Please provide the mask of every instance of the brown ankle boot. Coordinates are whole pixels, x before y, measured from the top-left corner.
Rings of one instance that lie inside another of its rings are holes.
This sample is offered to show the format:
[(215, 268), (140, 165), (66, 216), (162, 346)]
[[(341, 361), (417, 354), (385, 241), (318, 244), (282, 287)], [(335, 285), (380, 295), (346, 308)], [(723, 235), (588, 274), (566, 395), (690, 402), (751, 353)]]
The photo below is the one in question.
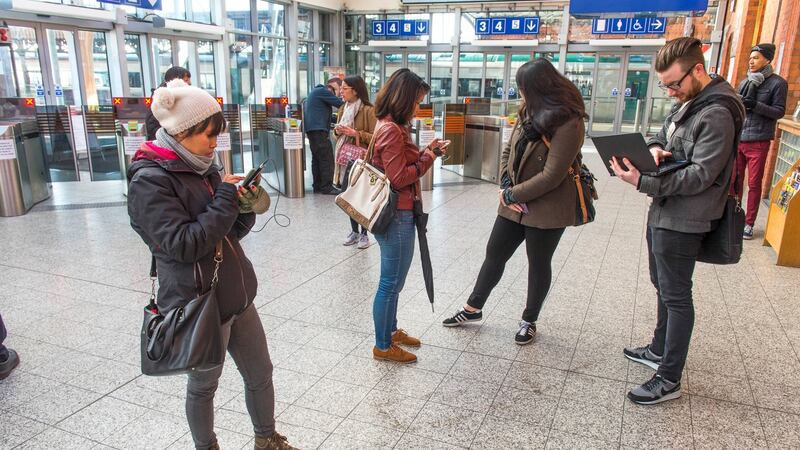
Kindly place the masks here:
[(391, 361), (403, 364), (413, 363), (417, 361), (417, 357), (413, 354), (401, 348), (396, 345), (392, 344), (388, 350), (384, 351), (381, 350), (376, 347), (373, 347), (373, 355), (374, 359)]
[(406, 331), (402, 329), (398, 329), (393, 333), (392, 338), (392, 344), (397, 345), (403, 345), (411, 347), (418, 347), (421, 345), (421, 341), (419, 339), (409, 336)]
[(299, 450), (290, 445), (286, 437), (274, 432), (270, 437), (262, 437), (256, 436), (255, 441), (254, 450)]

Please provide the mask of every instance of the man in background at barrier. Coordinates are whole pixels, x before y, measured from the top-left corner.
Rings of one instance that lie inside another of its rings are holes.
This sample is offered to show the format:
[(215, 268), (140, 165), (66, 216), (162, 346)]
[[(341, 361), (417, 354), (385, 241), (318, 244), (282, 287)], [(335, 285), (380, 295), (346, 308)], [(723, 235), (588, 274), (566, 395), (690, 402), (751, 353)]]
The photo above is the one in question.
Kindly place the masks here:
[(341, 192), (333, 186), (334, 162), (334, 153), (330, 135), (333, 108), (339, 108), (343, 103), (340, 94), (342, 83), (341, 78), (332, 78), (324, 85), (317, 85), (309, 94), (304, 103), (303, 126), (308, 137), (312, 155), (313, 192), (332, 195), (337, 195)]

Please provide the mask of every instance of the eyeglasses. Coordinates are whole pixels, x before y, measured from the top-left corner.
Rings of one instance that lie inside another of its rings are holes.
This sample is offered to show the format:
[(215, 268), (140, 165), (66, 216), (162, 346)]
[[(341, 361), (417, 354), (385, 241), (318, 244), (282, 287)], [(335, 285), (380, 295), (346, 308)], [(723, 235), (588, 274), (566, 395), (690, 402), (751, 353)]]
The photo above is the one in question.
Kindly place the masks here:
[(665, 85), (660, 81), (657, 83), (658, 87), (664, 91), (666, 91), (669, 89), (675, 90), (679, 90), (683, 81), (693, 70), (695, 66), (691, 67), (678, 81), (670, 83)]
[(354, 88), (347, 86), (342, 86), (341, 89), (344, 90), (354, 90)]

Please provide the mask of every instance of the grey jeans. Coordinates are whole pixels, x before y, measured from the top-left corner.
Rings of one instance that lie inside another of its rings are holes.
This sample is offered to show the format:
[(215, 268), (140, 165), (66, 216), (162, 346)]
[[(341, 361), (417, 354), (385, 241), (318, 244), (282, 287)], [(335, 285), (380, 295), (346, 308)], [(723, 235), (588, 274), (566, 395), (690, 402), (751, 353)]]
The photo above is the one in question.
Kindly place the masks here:
[[(244, 312), (225, 325), (225, 334), (227, 341), (227, 348), (244, 380), (246, 405), (257, 437), (270, 437), (275, 432), (274, 405), (274, 388), (272, 378), (273, 366), (271, 362), (264, 330), (255, 306), (251, 304)], [(207, 449), (213, 446), (217, 441), (214, 431), (214, 411), (213, 400), (223, 368), (221, 366), (214, 370), (192, 373), (188, 377), (186, 412), (192, 436), (197, 449)]]

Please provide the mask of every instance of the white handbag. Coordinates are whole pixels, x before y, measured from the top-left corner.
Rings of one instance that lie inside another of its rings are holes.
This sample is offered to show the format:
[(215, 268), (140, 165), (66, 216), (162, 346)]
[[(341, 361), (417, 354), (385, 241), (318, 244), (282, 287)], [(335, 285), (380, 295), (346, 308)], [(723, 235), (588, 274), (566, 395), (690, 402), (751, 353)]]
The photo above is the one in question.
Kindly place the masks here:
[(367, 152), (366, 160), (358, 159), (354, 161), (349, 173), (347, 189), (336, 197), (335, 203), (354, 220), (374, 234), (381, 234), (386, 231), (394, 218), (397, 202), (397, 193), (392, 190), (388, 177), (380, 170), (367, 162), (372, 160), (375, 142), (379, 129), (374, 133)]

